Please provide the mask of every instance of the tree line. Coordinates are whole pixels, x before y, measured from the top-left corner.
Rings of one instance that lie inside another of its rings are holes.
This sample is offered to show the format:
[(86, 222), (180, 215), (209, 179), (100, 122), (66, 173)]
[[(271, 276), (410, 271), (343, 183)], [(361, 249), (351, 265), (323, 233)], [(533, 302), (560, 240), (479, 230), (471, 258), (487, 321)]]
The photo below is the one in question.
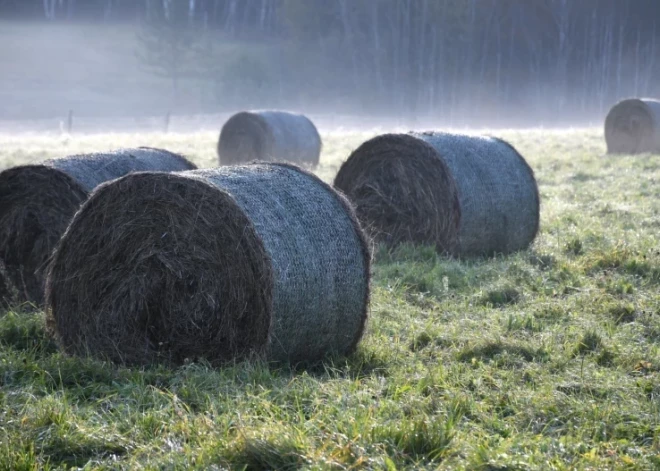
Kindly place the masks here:
[[(414, 118), (438, 116), (454, 124), (481, 118), (517, 124), (515, 120), (545, 122), (590, 118), (602, 115), (613, 102), (625, 96), (660, 96), (658, 25), (660, 18), (660, 2), (653, 0), (187, 0), (0, 0), (0, 17), (40, 19), (52, 22), (95, 21), (104, 22), (134, 22), (143, 28), (143, 56), (152, 69), (172, 79), (175, 89), (181, 74), (196, 74), (200, 78), (232, 85), (231, 92), (248, 97), (263, 94), (274, 102), (303, 101), (321, 106), (329, 100), (336, 106), (357, 107), (369, 113), (390, 111)], [(224, 63), (213, 54), (214, 47), (230, 42), (247, 45), (244, 54)]]

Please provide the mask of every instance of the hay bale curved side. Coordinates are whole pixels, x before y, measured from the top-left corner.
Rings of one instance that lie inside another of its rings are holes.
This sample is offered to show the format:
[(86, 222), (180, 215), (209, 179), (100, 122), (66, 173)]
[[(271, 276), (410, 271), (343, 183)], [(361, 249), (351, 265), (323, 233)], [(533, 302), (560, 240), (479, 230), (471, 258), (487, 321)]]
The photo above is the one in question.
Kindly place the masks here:
[(660, 101), (646, 98), (640, 99), (635, 98), (622, 100), (611, 108), (605, 120), (605, 138), (609, 154), (635, 154), (648, 152), (655, 153), (660, 153)]
[(245, 163), (256, 160), (289, 162), (313, 167), (318, 165), (322, 143), (318, 131), (310, 119), (303, 115), (280, 111), (249, 111), (235, 114), (224, 124), (220, 134), (217, 148), (220, 165), (229, 165)]
[(459, 254), (467, 256), (500, 254), (506, 254), (527, 248), (534, 240), (539, 230), (540, 212), (540, 199), (533, 171), (515, 148), (502, 139), (487, 137), (428, 132), (411, 134), (433, 146), (450, 170), (456, 182), (461, 210), (461, 220), (459, 232)]
[(370, 256), (365, 238), (346, 201), (314, 176), (286, 165), (265, 164), (166, 174), (144, 173), (133, 174), (100, 186), (77, 213), (52, 258), (46, 289), (49, 324), (68, 353), (91, 354), (123, 363), (146, 364), (161, 360), (178, 364), (188, 359), (203, 358), (216, 363), (258, 354), (273, 360), (312, 361), (328, 353), (346, 353), (354, 348), (362, 334), (367, 313)]
[(66, 158), (49, 160), (39, 164), (14, 167), (0, 172), (0, 258), (4, 263), (10, 282), (17, 288), (18, 296), (12, 303), (32, 302), (38, 305), (43, 301), (43, 270), (50, 254), (78, 208), (92, 190), (101, 183), (124, 175), (133, 171), (155, 170), (170, 171), (190, 170), (196, 167), (183, 157), (164, 150), (148, 148), (118, 150), (114, 152), (72, 156)]
[(367, 240), (349, 203), (338, 193), (315, 176), (296, 167), (284, 164), (271, 164), (197, 171), (198, 173), (230, 193), (252, 221), (271, 258), (275, 280), (273, 299), (273, 330), (270, 337), (267, 356), (271, 360), (302, 361), (313, 361), (329, 353), (346, 354), (354, 349), (362, 335), (367, 316), (371, 256)]
[(375, 240), (393, 246), (406, 242), (433, 245), (440, 252), (455, 254), (457, 249), (459, 224), (461, 215), (456, 184), (449, 169), (433, 147), (424, 141), (409, 135), (399, 134), (385, 134), (366, 141), (353, 152), (341, 167), (334, 181), (334, 186), (343, 192), (354, 205), (357, 215), (363, 226)]

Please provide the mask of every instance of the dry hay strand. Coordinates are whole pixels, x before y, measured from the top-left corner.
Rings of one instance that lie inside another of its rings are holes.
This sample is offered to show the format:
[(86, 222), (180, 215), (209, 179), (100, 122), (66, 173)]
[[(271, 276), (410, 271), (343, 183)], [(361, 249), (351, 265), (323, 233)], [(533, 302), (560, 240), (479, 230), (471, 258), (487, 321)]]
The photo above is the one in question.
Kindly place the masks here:
[(66, 352), (77, 355), (90, 355), (119, 363), (141, 365), (158, 362), (177, 364), (203, 359), (214, 365), (255, 356), (274, 361), (313, 362), (328, 354), (345, 354), (352, 351), (361, 337), (367, 316), (370, 258), (368, 243), (349, 204), (340, 194), (314, 176), (292, 165), (264, 163), (256, 165), (225, 167), (172, 174), (136, 173), (100, 186), (78, 211), (52, 257), (46, 289), (48, 323)]
[(474, 256), (508, 253), (526, 248), (535, 238), (539, 225), (539, 194), (533, 172), (524, 159), (512, 146), (500, 139), (428, 132), (429, 133), (386, 134), (367, 141), (354, 151), (338, 172), (334, 183), (352, 202), (363, 225), (378, 240), (392, 246), (405, 242), (435, 245), (439, 251), (458, 256)]
[(1, 258), (0, 261), (0, 309), (4, 310), (5, 309), (11, 306), (13, 300), (18, 297), (18, 292), (9, 279), (7, 270)]
[(43, 301), (44, 269), (49, 256), (77, 210), (93, 189), (103, 182), (123, 176), (133, 171), (155, 170), (162, 171), (177, 171), (195, 169), (194, 165), (181, 156), (164, 150), (149, 148), (124, 149), (108, 153), (80, 155), (46, 161), (40, 164), (14, 167), (0, 173), (0, 254), (9, 282), (16, 288), (17, 294), (7, 302), (17, 304), (29, 302), (39, 306)]
[(9, 287), (7, 285), (5, 279), (1, 273), (0, 276), (0, 310), (5, 309), (8, 305), (11, 298)]
[(645, 98), (641, 99), (634, 98), (622, 100), (611, 108), (605, 120), (605, 137), (609, 154), (660, 153), (660, 101)]
[(0, 312), (8, 307), (11, 299), (10, 291), (6, 284), (5, 280), (0, 276)]
[(310, 119), (303, 115), (280, 111), (248, 111), (235, 114), (225, 123), (221, 131), (217, 147), (220, 165), (229, 165), (240, 164), (254, 161), (289, 162), (308, 167), (315, 167), (319, 162), (322, 143), (317, 129)]

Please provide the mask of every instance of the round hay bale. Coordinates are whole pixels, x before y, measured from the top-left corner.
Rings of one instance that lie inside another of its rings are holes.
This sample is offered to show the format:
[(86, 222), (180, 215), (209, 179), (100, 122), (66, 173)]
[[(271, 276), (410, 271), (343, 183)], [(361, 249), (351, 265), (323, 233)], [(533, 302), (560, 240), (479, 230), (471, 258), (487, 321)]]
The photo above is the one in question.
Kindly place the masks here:
[(355, 204), (358, 217), (375, 238), (391, 245), (408, 242), (434, 245), (441, 251), (460, 256), (490, 255), (497, 253), (508, 253), (525, 248), (534, 240), (539, 228), (539, 194), (533, 172), (519, 153), (505, 141), (496, 138), (476, 137), (443, 133), (383, 134), (361, 145), (340, 168), (334, 183)]
[(322, 145), (320, 136), (315, 126), (310, 119), (303, 115), (280, 111), (249, 111), (236, 113), (225, 123), (221, 131), (217, 147), (220, 165), (234, 165), (253, 161), (290, 162), (309, 167), (314, 167), (318, 164)]
[(605, 137), (609, 154), (619, 154), (660, 153), (660, 101), (649, 99), (634, 99), (622, 100), (611, 108), (605, 120)]
[(18, 292), (18, 299), (11, 299), (12, 303), (31, 302), (39, 306), (43, 300), (43, 271), (48, 258), (78, 208), (96, 186), (103, 182), (123, 176), (133, 171), (177, 171), (195, 169), (194, 165), (181, 156), (164, 150), (148, 148), (118, 150), (113, 152), (71, 156), (66, 158), (49, 160), (39, 164), (14, 167), (0, 173), (0, 255), (9, 279)]
[(202, 358), (214, 364), (255, 355), (276, 361), (310, 362), (329, 354), (344, 354), (352, 351), (361, 337), (367, 315), (369, 284), (370, 252), (364, 236), (348, 202), (319, 178), (288, 164), (263, 163), (258, 165), (227, 167), (174, 174), (136, 173), (100, 186), (81, 207), (55, 250), (49, 269), (46, 297), (49, 324), (66, 352), (79, 355), (91, 355), (120, 363), (144, 365), (159, 361), (174, 364)]

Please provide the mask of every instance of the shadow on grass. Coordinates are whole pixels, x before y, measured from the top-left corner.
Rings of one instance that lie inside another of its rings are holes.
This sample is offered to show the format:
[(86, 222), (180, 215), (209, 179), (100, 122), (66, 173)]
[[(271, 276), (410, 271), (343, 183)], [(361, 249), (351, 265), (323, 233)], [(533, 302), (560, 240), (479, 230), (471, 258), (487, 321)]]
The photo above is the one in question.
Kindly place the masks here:
[(512, 286), (506, 286), (504, 287), (486, 292), (480, 299), (480, 304), (496, 308), (504, 307), (519, 302), (521, 298), (521, 294), (519, 290)]
[(128, 449), (123, 445), (96, 438), (92, 438), (79, 433), (67, 434), (58, 434), (54, 436), (45, 437), (43, 443), (39, 443), (39, 439), (37, 440), (36, 447), (40, 455), (47, 460), (52, 465), (66, 469), (73, 467), (81, 467), (87, 464), (92, 460), (100, 460), (112, 457), (118, 457), (127, 453)]
[(649, 258), (644, 254), (637, 253), (625, 246), (617, 246), (609, 250), (594, 253), (588, 262), (586, 273), (592, 275), (601, 271), (612, 271), (634, 276), (656, 283), (660, 281), (660, 264), (656, 258)]
[(535, 349), (527, 346), (499, 341), (484, 343), (471, 347), (465, 349), (459, 353), (458, 360), (465, 362), (472, 362), (474, 359), (487, 362), (494, 362), (501, 366), (507, 366), (510, 362), (506, 360), (511, 357), (522, 359), (524, 362), (544, 362), (549, 360), (549, 354), (542, 346)]
[(228, 452), (227, 458), (235, 469), (243, 469), (247, 471), (286, 470), (296, 470), (301, 469), (310, 464), (305, 455), (303, 445), (284, 433), (284, 436), (261, 438), (241, 438)]
[(603, 347), (603, 341), (601, 336), (597, 332), (593, 331), (586, 331), (582, 336), (573, 350), (572, 355), (573, 357), (584, 356), (591, 353), (598, 351)]
[(305, 372), (312, 376), (322, 379), (327, 377), (334, 378), (341, 378), (360, 379), (374, 375), (381, 376), (388, 376), (388, 361), (377, 353), (358, 346), (357, 351), (346, 357), (328, 357), (320, 361), (308, 364), (304, 363), (299, 363), (289, 367), (293, 374)]
[(0, 346), (8, 347), (18, 351), (29, 351), (37, 355), (47, 355), (57, 352), (57, 346), (46, 330), (44, 318), (42, 313), (30, 313), (16, 312), (10, 311), (0, 318)]
[(593, 387), (588, 385), (577, 383), (569, 383), (556, 386), (556, 390), (568, 396), (584, 396), (597, 399), (606, 399), (612, 395), (612, 391), (607, 389)]
[(28, 385), (35, 387), (42, 395), (64, 390), (69, 397), (79, 400), (93, 400), (116, 391), (119, 385), (132, 385), (141, 387), (152, 386), (158, 389), (173, 390), (194, 412), (207, 406), (209, 393), (219, 386), (240, 388), (244, 385), (256, 383), (270, 385), (284, 377), (305, 372), (320, 379), (341, 377), (356, 379), (373, 375), (387, 375), (388, 362), (376, 352), (367, 350), (361, 347), (349, 357), (330, 357), (310, 364), (300, 363), (296, 365), (271, 363), (255, 360), (230, 363), (216, 367), (202, 361), (173, 368), (165, 364), (146, 367), (125, 367), (89, 357), (77, 357), (59, 353), (57, 345), (47, 331), (43, 313), (19, 313), (9, 312), (0, 318), (0, 347), (5, 348), (8, 353), (7, 361), (0, 364), (0, 387), (18, 388)]
[(434, 346), (442, 348), (448, 347), (452, 345), (451, 341), (443, 337), (433, 335), (425, 331), (419, 334), (410, 342), (408, 347), (410, 351), (417, 352), (422, 350), (429, 346)]

